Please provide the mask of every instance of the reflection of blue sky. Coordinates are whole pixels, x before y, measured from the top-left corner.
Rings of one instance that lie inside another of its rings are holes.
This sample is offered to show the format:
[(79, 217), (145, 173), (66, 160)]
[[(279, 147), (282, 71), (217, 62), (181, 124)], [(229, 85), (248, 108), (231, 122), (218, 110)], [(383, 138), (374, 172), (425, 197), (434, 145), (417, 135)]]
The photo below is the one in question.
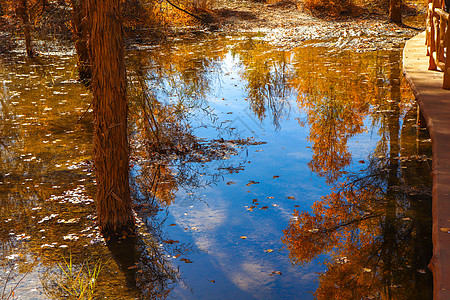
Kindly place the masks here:
[[(185, 254), (194, 263), (188, 264), (180, 262), (185, 286), (179, 285), (171, 296), (175, 298), (211, 299), (218, 295), (223, 299), (278, 298), (313, 298), (311, 293), (316, 287), (317, 272), (325, 270), (319, 263), (323, 257), (303, 267), (292, 265), (281, 241), (282, 236), (294, 209), (310, 210), (311, 205), (329, 192), (329, 188), (323, 179), (311, 172), (307, 164), (311, 159), (312, 151), (307, 140), (309, 127), (300, 125), (295, 117), (306, 118), (297, 111), (291, 112), (292, 117), (282, 119), (281, 128), (275, 130), (270, 119), (261, 122), (250, 112), (246, 100), (245, 82), (240, 78), (237, 58), (228, 55), (224, 61), (220, 90), (211, 89), (211, 95), (208, 102), (218, 116), (218, 123), (224, 122), (228, 127), (235, 127), (241, 138), (254, 137), (256, 141), (268, 142), (267, 144), (248, 146), (248, 155), (244, 170), (236, 174), (225, 174), (217, 185), (196, 191), (202, 201), (191, 201), (189, 196), (180, 192), (174, 205), (169, 208), (170, 214), (167, 224), (176, 223), (177, 227), (167, 227), (167, 236), (184, 243), (191, 242), (199, 252)], [(349, 143), (358, 156), (366, 156), (375, 145), (374, 137), (364, 135), (353, 140)], [(206, 138), (218, 138), (218, 132), (204, 128), (200, 128), (195, 131), (198, 136)], [(239, 157), (233, 157), (225, 163), (231, 165), (240, 163)], [(247, 210), (253, 203), (251, 199), (258, 199), (259, 206), (251, 211)], [(261, 183), (249, 186), (245, 186), (250, 180)], [(270, 275), (275, 271), (280, 271), (282, 275)], [(268, 249), (274, 249), (272, 253), (263, 252)], [(258, 209), (267, 205), (267, 210)], [(218, 164), (209, 163), (213, 168)], [(244, 241), (240, 236), (248, 236)], [(236, 184), (226, 185), (230, 181)]]
[[(174, 204), (169, 207), (169, 218), (167, 224), (174, 223), (178, 226), (168, 226), (166, 230), (167, 236), (182, 243), (192, 243), (197, 252), (181, 255), (191, 260), (193, 264), (186, 264), (178, 260), (184, 283), (177, 286), (171, 297), (179, 299), (252, 299), (310, 299), (317, 286), (317, 272), (324, 272), (323, 256), (304, 266), (292, 266), (288, 251), (284, 249), (281, 239), (294, 210), (309, 211), (313, 203), (330, 192), (324, 178), (319, 177), (308, 168), (312, 155), (311, 144), (307, 139), (310, 127), (299, 125), (298, 119), (307, 120), (303, 112), (298, 111), (295, 94), (289, 95), (289, 114), (282, 117), (278, 128), (274, 127), (269, 110), (262, 123), (249, 109), (245, 80), (241, 78), (242, 68), (237, 55), (233, 56), (229, 53), (222, 62), (222, 70), (215, 73), (217, 86), (211, 86), (206, 99), (218, 117), (217, 124), (234, 129), (234, 134), (224, 135), (225, 130), (214, 130), (204, 127), (196, 128), (195, 133), (199, 138), (214, 139), (220, 137), (233, 139), (251, 137), (266, 144), (249, 146), (245, 155), (233, 156), (223, 163), (227, 165), (237, 165), (245, 161), (245, 169), (237, 173), (222, 172), (222, 179), (215, 185), (194, 191), (196, 200), (180, 190)], [(349, 150), (353, 155), (353, 165), (348, 167), (348, 171), (361, 169), (365, 165), (354, 163), (366, 159), (373, 150), (379, 138), (376, 128), (371, 128), (371, 120), (365, 120), (365, 127), (372, 131), (351, 138), (348, 143)], [(206, 163), (209, 173), (214, 173), (217, 162)], [(247, 209), (253, 205), (253, 198), (260, 204), (251, 211)], [(250, 180), (260, 183), (247, 186)], [(280, 271), (282, 275), (270, 275), (275, 271)], [(263, 252), (268, 249), (274, 249), (271, 253)], [(240, 236), (248, 236), (245, 240)]]

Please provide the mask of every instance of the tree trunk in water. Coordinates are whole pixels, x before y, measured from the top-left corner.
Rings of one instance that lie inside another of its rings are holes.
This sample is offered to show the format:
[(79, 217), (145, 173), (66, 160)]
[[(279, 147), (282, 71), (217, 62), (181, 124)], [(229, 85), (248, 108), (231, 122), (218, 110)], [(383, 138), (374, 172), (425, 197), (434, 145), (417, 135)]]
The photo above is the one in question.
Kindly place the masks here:
[(390, 0), (389, 19), (390, 21), (395, 23), (400, 24), (402, 23), (401, 6), (401, 0)]
[(22, 20), (25, 39), (26, 50), (28, 57), (33, 57), (35, 53), (34, 52), (31, 45), (31, 35), (30, 28), (28, 11), (27, 4), (27, 0), (18, 0), (16, 12), (19, 18)]
[(115, 236), (134, 231), (134, 219), (132, 212), (129, 184), (129, 147), (127, 137), (127, 113), (128, 109), (126, 97), (126, 74), (124, 60), (123, 34), (120, 4), (120, 0), (87, 0), (87, 7), (88, 17), (90, 24), (90, 50), (93, 75), (92, 79), (94, 120), (94, 164), (96, 172), (97, 190), (97, 201), (96, 201), (99, 225), (103, 234), (107, 236)]
[(89, 85), (92, 75), (91, 65), (90, 63), (88, 45), (87, 22), (86, 0), (71, 0), (73, 11), (72, 22), (73, 32), (77, 54), (78, 59), (77, 64), (79, 79), (82, 82), (86, 85)]

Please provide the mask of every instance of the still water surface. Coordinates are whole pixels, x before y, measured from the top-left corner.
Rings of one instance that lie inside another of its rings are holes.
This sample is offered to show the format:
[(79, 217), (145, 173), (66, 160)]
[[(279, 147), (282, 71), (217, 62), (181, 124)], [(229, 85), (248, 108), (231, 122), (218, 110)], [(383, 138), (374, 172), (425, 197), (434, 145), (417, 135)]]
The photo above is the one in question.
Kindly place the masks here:
[(18, 299), (60, 298), (67, 294), (58, 283), (69, 281), (58, 265), (71, 257), (76, 270), (101, 263), (103, 267), (97, 281), (96, 297), (114, 299), (155, 298), (192, 299), (331, 299), (432, 298), (432, 277), (427, 267), (431, 254), (431, 144), (427, 131), (420, 128), (417, 105), (401, 73), (401, 50), (361, 53), (332, 51), (312, 45), (288, 51), (277, 50), (254, 36), (223, 36), (219, 35), (130, 50), (127, 59), (130, 93), (130, 131), (132, 150), (131, 172), (136, 214), (139, 220), (139, 237), (106, 245), (95, 225), (94, 191), (95, 183), (91, 162), (92, 118), (88, 112), (92, 94), (75, 81), (74, 57), (69, 53), (49, 53), (28, 61), (21, 52), (1, 57), (0, 74), (0, 223), (0, 276), (8, 292), (27, 273), (14, 292)]

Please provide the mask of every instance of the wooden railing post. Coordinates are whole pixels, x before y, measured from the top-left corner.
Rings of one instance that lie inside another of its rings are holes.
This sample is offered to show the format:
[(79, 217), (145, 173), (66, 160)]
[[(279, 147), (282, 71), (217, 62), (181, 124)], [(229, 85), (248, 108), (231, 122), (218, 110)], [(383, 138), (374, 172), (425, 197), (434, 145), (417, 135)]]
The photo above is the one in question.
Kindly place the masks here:
[(431, 5), (430, 10), (427, 21), (429, 22), (430, 28), (428, 43), (429, 61), (429, 65), (428, 70), (437, 70), (437, 67), (433, 54), (436, 50), (435, 48), (436, 44), (435, 39), (435, 26), (434, 19), (435, 11), (434, 13), (435, 5), (435, 0), (431, 0)]
[(427, 45), (427, 55), (428, 57), (430, 53), (429, 52), (430, 38), (431, 22), (430, 24), (432, 9), (432, 0), (428, 0), (427, 7), (426, 27), (426, 34), (425, 45)]
[(448, 18), (446, 23), (446, 29), (444, 41), (444, 45), (443, 45), (446, 49), (446, 55), (443, 78), (443, 89), (450, 89), (450, 59), (448, 56), (449, 51), (450, 33), (449, 27), (450, 25), (450, 18)]
[(426, 27), (426, 39), (425, 43), (427, 46), (427, 54), (429, 57), (429, 70), (438, 70), (438, 67), (444, 72), (443, 77), (443, 82), (442, 89), (450, 89), (450, 57), (446, 57), (450, 54), (449, 43), (450, 45), (450, 17), (449, 13), (445, 11), (445, 5), (443, 0), (428, 0)]
[(444, 62), (445, 60), (445, 47), (444, 42), (445, 44), (446, 30), (447, 20), (445, 19), (441, 16), (439, 16), (439, 39), (437, 55), (437, 61), (440, 62)]

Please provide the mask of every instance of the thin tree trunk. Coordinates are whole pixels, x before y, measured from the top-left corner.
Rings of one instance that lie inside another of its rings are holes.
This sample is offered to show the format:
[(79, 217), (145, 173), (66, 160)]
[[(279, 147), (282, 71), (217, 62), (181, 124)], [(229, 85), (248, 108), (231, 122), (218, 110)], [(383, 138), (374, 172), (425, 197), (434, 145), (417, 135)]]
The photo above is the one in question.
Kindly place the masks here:
[(96, 172), (97, 190), (97, 197), (96, 201), (99, 225), (104, 235), (122, 235), (124, 231), (128, 233), (134, 231), (134, 220), (132, 212), (129, 184), (129, 147), (127, 137), (127, 113), (128, 109), (126, 97), (126, 73), (124, 59), (123, 33), (121, 15), (120, 0), (87, 0), (88, 17), (90, 24), (90, 45), (91, 61), (93, 74), (92, 83), (94, 98), (93, 102), (94, 118), (94, 164)]
[(401, 6), (401, 0), (390, 0), (389, 19), (390, 21), (395, 23), (400, 24), (402, 23)]
[(22, 21), (23, 28), (25, 39), (26, 50), (28, 57), (32, 57), (36, 54), (35, 53), (32, 48), (31, 41), (31, 34), (30, 27), (28, 10), (27, 5), (27, 0), (18, 0), (17, 5), (16, 12), (18, 16)]
[(82, 82), (87, 85), (89, 85), (92, 75), (88, 46), (87, 19), (86, 0), (71, 0), (71, 4), (73, 9), (72, 24), (76, 50), (78, 59), (77, 64), (79, 79)]

